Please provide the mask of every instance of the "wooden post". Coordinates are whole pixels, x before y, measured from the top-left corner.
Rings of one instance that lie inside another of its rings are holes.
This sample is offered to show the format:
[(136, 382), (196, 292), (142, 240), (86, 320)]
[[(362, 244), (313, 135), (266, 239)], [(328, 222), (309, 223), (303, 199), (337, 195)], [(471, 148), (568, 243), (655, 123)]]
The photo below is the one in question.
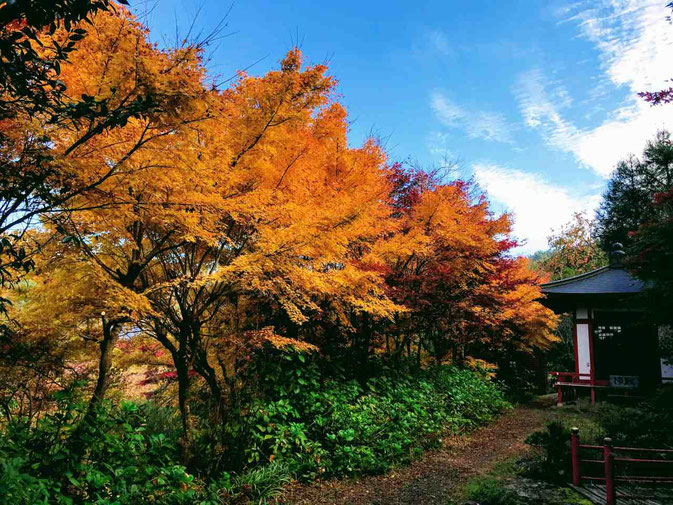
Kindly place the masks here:
[(591, 381), (590, 393), (591, 405), (595, 405), (596, 401), (596, 393), (595, 389), (593, 385), (593, 378)]
[(610, 438), (604, 438), (604, 467), (606, 491), (606, 505), (614, 505), (616, 501), (613, 476), (613, 464), (612, 441)]
[(576, 426), (571, 429), (571, 448), (572, 470), (572, 480), (574, 485), (577, 486), (580, 484), (580, 458), (579, 454), (580, 450), (580, 445), (579, 430)]
[(559, 407), (563, 406), (563, 397), (562, 388), (561, 386), (557, 384), (557, 406)]

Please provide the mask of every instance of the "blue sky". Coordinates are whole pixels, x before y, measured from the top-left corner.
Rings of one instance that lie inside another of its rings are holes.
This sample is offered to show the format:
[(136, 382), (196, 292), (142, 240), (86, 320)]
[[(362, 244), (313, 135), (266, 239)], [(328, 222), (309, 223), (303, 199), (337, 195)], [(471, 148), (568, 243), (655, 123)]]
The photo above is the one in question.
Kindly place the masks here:
[(352, 120), (350, 142), (357, 146), (371, 133), (384, 138), (390, 160), (412, 160), (427, 168), (442, 164), (445, 159), (459, 160), (459, 176), (475, 178), (498, 212), (509, 211), (515, 215), (514, 233), (526, 242), (519, 251), (525, 253), (544, 248), (551, 229), (558, 229), (576, 210), (593, 213), (614, 163), (631, 153), (638, 153), (659, 128), (673, 128), (672, 107), (652, 108), (636, 97), (638, 91), (668, 87), (673, 73), (673, 27), (667, 21), (666, 0), (512, 0), (505, 2), (443, 1), (353, 1), (329, 2), (249, 0), (234, 3), (212, 0), (159, 0), (153, 4), (135, 3), (134, 10), (150, 26), (153, 38), (160, 43), (175, 41), (176, 24), (183, 35), (197, 14), (195, 29), (207, 33), (228, 11), (226, 36), (211, 53), (210, 73), (226, 78), (253, 64), (247, 72), (258, 75), (276, 67), (286, 51), (299, 43), (308, 62), (329, 62), (330, 72), (339, 80), (339, 92)]

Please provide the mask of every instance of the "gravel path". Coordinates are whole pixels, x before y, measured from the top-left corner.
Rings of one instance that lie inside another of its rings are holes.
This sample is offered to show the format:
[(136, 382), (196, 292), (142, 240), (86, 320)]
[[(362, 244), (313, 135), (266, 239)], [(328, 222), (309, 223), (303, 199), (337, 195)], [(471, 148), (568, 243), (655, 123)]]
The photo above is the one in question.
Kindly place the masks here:
[(395, 505), (410, 504), (445, 505), (456, 489), (476, 476), (488, 473), (496, 464), (526, 452), (528, 447), (524, 442), (528, 434), (542, 427), (551, 416), (549, 402), (537, 401), (530, 405), (518, 406), (495, 421), (467, 435), (446, 438), (442, 448), (425, 454), (423, 458), (406, 467), (398, 468), (384, 475), (348, 480), (333, 480), (306, 485), (297, 484), (287, 489), (279, 503), (301, 505), (333, 504), (352, 505)]

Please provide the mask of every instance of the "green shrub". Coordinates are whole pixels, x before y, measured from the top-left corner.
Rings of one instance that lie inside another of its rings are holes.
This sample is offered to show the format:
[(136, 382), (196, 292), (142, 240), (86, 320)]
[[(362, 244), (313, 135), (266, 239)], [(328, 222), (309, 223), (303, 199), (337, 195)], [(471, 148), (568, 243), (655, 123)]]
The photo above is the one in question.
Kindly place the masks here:
[(118, 407), (104, 405), (97, 411), (92, 423), (82, 423), (83, 408), (70, 392), (63, 392), (56, 396), (60, 407), (56, 412), (42, 418), (34, 428), (18, 422), (10, 424), (0, 439), (0, 457), (3, 486), (0, 490), (0, 503), (17, 504), (50, 503), (66, 504), (75, 503), (117, 504), (121, 505), (148, 502), (160, 504), (173, 504), (192, 503), (199, 493), (199, 488), (193, 476), (186, 473), (185, 468), (176, 463), (176, 446), (163, 434), (145, 435), (146, 420), (139, 407), (132, 403), (123, 403)]
[(289, 471), (286, 465), (277, 462), (273, 462), (265, 466), (253, 469), (234, 478), (231, 482), (231, 495), (236, 498), (244, 497), (247, 501), (257, 504), (263, 504), (279, 495), (284, 485), (290, 482), (291, 479)]
[(615, 445), (627, 445), (640, 447), (673, 448), (673, 386), (662, 387), (655, 395), (640, 403), (637, 407), (627, 407), (620, 405), (604, 404), (600, 406), (598, 413), (598, 421), (606, 435), (612, 438)]
[(204, 505), (234, 503), (264, 503), (275, 496), (291, 476), (305, 480), (321, 476), (353, 475), (384, 472), (393, 466), (417, 458), (426, 448), (438, 446), (445, 431), (456, 433), (488, 421), (508, 406), (497, 386), (478, 373), (444, 365), (425, 370), (403, 370), (388, 368), (385, 362), (374, 360), (367, 379), (349, 379), (339, 365), (299, 353), (277, 351), (252, 367), (247, 381), (253, 385), (228, 411), (229, 417), (215, 426), (196, 422), (206, 428), (197, 433), (197, 467), (193, 476), (178, 464), (179, 418), (174, 410), (149, 403), (100, 406), (91, 422), (83, 422), (85, 409), (72, 392), (57, 393), (59, 408), (32, 426), (15, 421), (0, 436), (0, 505), (36, 503), (118, 505), (141, 503), (169, 504), (196, 503)]
[(468, 500), (479, 503), (479, 505), (519, 505), (527, 503), (523, 500), (513, 491), (505, 487), (498, 479), (491, 477), (486, 477), (472, 481), (467, 485), (466, 494)]
[(531, 464), (529, 470), (532, 475), (545, 480), (553, 482), (562, 482), (566, 481), (571, 470), (570, 437), (570, 429), (560, 422), (556, 421), (552, 421), (547, 424), (545, 429), (533, 433), (527, 437), (526, 443), (540, 450)]
[(589, 420), (581, 417), (564, 419), (564, 422), (555, 421), (548, 424), (545, 430), (532, 433), (526, 441), (531, 445), (538, 448), (539, 452), (529, 464), (529, 470), (532, 475), (552, 482), (568, 482), (571, 469), (570, 454), (570, 430), (572, 426), (579, 426), (581, 443), (593, 445), (602, 445), (605, 436), (610, 436), (615, 446), (627, 446), (661, 448), (673, 448), (673, 387), (663, 387), (651, 397), (634, 407), (604, 403), (599, 406), (595, 420)]
[(50, 495), (48, 482), (43, 479), (36, 478), (24, 472), (25, 464), (25, 460), (19, 457), (7, 458), (0, 452), (0, 483), (2, 483), (0, 490), (0, 503), (4, 505), (15, 504), (33, 504), (46, 503)]
[(345, 378), (337, 365), (317, 362), (318, 358), (292, 352), (279, 353), (260, 362), (255, 370), (260, 382), (261, 394), (224, 427), (219, 435), (230, 447), (238, 447), (242, 454), (238, 459), (244, 467), (251, 467), (274, 459), (286, 463), (295, 477), (306, 480), (321, 476), (353, 475), (384, 472), (392, 466), (418, 456), (419, 451), (439, 444), (444, 431), (456, 432), (476, 426), (489, 420), (508, 405), (495, 385), (472, 371), (442, 366), (402, 374), (390, 369), (380, 362), (373, 364), (372, 369), (380, 372), (363, 383)]

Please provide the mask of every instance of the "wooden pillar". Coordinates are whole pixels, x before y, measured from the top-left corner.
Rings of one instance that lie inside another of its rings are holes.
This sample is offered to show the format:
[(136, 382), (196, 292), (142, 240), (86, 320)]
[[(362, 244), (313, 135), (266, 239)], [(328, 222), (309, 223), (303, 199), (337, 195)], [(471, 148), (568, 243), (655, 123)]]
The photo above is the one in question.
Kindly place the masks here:
[(610, 438), (604, 438), (604, 467), (606, 491), (606, 505), (614, 505), (616, 502), (613, 474), (613, 464), (612, 441)]
[(595, 371), (592, 328), (593, 325), (591, 308), (587, 306), (578, 306), (575, 308), (574, 321), (574, 339), (576, 368), (577, 378), (585, 384), (589, 381), (589, 388), (591, 404), (595, 404), (596, 400), (595, 379)]
[(562, 387), (559, 385), (557, 385), (557, 406), (559, 407), (563, 406), (563, 398)]
[(574, 485), (577, 486), (580, 484), (580, 455), (579, 457), (580, 445), (579, 430), (576, 426), (571, 429), (571, 447), (572, 469), (572, 480)]

